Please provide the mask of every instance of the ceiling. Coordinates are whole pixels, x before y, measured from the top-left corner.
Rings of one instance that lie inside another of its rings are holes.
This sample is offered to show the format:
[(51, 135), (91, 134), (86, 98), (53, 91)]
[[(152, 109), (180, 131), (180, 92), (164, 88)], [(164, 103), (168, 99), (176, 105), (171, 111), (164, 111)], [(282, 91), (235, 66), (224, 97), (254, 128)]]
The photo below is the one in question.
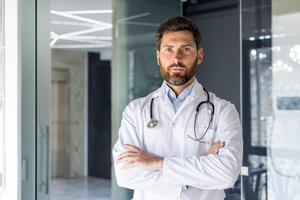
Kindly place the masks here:
[(112, 0), (63, 0), (65, 1), (57, 0), (51, 0), (50, 9), (51, 36), (50, 45), (53, 48), (58, 49), (77, 49), (85, 51), (94, 50), (110, 50), (112, 45)]

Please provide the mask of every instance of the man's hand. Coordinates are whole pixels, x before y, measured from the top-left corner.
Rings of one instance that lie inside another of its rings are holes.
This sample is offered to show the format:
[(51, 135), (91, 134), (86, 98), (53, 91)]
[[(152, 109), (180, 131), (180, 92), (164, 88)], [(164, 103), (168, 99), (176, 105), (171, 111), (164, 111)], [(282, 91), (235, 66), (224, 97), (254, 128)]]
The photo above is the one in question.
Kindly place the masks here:
[(143, 151), (137, 147), (129, 144), (125, 144), (122, 146), (128, 150), (129, 151), (120, 154), (118, 157), (118, 161), (123, 161), (127, 163), (123, 166), (123, 170), (131, 167), (140, 167), (147, 170), (151, 170), (153, 171), (158, 170), (162, 170), (163, 164), (163, 158), (149, 153)]
[(207, 151), (205, 154), (205, 155), (214, 154), (218, 154), (220, 149), (224, 147), (225, 146), (225, 142), (223, 141), (219, 141), (217, 142), (212, 144), (212, 145)]

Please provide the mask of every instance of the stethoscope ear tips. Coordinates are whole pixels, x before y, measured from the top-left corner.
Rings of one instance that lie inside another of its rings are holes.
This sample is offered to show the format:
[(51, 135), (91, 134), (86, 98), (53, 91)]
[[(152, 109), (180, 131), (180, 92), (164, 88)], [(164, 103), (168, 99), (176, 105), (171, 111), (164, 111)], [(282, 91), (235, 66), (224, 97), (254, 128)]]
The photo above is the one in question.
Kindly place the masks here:
[(158, 120), (152, 119), (147, 123), (147, 128), (153, 128), (157, 126), (158, 124)]

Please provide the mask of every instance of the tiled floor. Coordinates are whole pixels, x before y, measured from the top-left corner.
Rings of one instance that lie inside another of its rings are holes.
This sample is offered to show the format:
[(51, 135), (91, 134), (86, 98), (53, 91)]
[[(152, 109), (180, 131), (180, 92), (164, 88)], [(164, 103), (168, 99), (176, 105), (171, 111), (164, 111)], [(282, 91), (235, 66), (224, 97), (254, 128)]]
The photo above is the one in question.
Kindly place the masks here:
[(110, 200), (111, 186), (111, 182), (112, 181), (108, 180), (89, 177), (88, 178), (72, 179), (52, 179), (51, 186), (51, 200)]

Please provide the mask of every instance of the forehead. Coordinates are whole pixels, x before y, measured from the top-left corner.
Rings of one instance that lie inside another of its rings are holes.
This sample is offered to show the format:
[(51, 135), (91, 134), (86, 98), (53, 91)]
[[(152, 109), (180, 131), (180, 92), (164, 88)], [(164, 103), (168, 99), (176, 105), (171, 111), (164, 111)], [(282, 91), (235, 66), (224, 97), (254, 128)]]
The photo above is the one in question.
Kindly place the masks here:
[(193, 34), (189, 31), (175, 31), (171, 32), (166, 32), (164, 33), (162, 38), (161, 45), (168, 45), (174, 43), (179, 43), (186, 44), (195, 45), (195, 40), (194, 42)]

